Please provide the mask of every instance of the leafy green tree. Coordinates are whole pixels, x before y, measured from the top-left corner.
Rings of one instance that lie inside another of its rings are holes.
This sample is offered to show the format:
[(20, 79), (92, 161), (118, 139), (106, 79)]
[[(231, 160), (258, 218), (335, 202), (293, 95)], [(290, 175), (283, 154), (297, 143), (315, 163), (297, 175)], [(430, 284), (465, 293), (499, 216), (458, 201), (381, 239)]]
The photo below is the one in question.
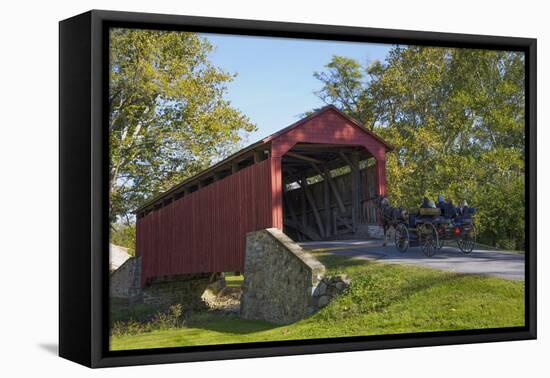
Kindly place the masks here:
[[(327, 72), (314, 72), (314, 77), (321, 81), (325, 85), (315, 94), (327, 104), (333, 104), (363, 124), (368, 126), (372, 129), (376, 120), (373, 111), (373, 103), (368, 91), (366, 79), (362, 66), (356, 61), (350, 58), (334, 55), (330, 63), (326, 64)], [(375, 61), (374, 66), (379, 65)], [(370, 67), (366, 67), (368, 72)]]
[(363, 68), (352, 59), (335, 56), (327, 66), (327, 72), (314, 74), (323, 84), (318, 94), (325, 102), (333, 104), (350, 115), (360, 120), (397, 148), (387, 158), (388, 194), (393, 202), (401, 206), (417, 206), (423, 196), (433, 197), (440, 193), (457, 201), (463, 199), (478, 208), (477, 222), (482, 240), (493, 245), (506, 248), (522, 249), (524, 242), (524, 141), (525, 103), (524, 80), (524, 58), (523, 53), (482, 50), (394, 46), (384, 63), (374, 63)]
[(109, 122), (110, 171), (109, 176), (111, 225), (118, 221), (132, 222), (131, 211), (138, 207), (145, 199), (165, 190), (186, 177), (192, 175), (234, 151), (242, 138), (242, 133), (255, 130), (249, 119), (231, 105), (224, 97), (227, 90), (226, 85), (235, 77), (212, 65), (208, 57), (213, 48), (206, 39), (194, 33), (128, 29), (112, 29), (110, 33)]
[(136, 230), (134, 224), (117, 223), (112, 226), (110, 238), (110, 242), (118, 246), (128, 248), (128, 252), (131, 256), (135, 256), (135, 242), (136, 236), (135, 232)]

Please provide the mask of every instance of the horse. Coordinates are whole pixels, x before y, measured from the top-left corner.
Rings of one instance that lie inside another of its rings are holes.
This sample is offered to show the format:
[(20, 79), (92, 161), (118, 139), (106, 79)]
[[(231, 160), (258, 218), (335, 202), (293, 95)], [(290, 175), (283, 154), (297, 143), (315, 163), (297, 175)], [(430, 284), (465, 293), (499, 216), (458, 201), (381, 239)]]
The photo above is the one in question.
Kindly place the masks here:
[(408, 210), (398, 207), (392, 207), (389, 202), (389, 200), (385, 197), (379, 196), (376, 201), (376, 205), (380, 215), (380, 219), (382, 223), (384, 234), (384, 239), (383, 246), (387, 246), (387, 232), (391, 226), (395, 229), (396, 225), (402, 222), (408, 222)]

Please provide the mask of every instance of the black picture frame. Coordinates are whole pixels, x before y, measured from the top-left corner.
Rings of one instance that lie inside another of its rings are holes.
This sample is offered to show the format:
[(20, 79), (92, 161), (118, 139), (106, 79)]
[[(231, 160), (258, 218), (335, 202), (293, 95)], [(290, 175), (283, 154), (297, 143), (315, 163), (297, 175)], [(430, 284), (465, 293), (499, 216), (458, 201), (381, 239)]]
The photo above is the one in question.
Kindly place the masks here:
[[(536, 307), (536, 39), (352, 27), (153, 14), (93, 10), (59, 22), (59, 138), (60, 172), (59, 213), (59, 352), (60, 356), (89, 367), (101, 367), (304, 354), (518, 340), (535, 339), (537, 326)], [(108, 131), (104, 126), (108, 117), (107, 93), (108, 89), (108, 29), (113, 26), (296, 38), (352, 41), (525, 51), (526, 75), (526, 218), (525, 327), (463, 331), (422, 333), (244, 344), (154, 349), (131, 351), (108, 351), (108, 254), (102, 252), (108, 247), (108, 190), (106, 176), (109, 162), (107, 142)]]

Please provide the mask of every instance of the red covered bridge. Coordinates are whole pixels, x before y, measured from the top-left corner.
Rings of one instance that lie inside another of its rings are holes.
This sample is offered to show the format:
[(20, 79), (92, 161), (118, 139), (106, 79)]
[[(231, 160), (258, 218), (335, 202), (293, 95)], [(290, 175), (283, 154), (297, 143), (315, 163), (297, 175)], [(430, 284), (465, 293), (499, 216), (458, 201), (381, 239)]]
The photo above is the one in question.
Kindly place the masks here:
[(244, 149), (197, 175), (186, 180), (162, 194), (150, 200), (137, 210), (137, 255), (142, 257), (142, 285), (152, 278), (190, 273), (244, 271), (246, 233), (272, 227), (279, 228), (296, 240), (338, 239), (365, 234), (367, 226), (376, 222), (373, 200), (376, 195), (384, 195), (386, 185), (385, 154), (393, 148), (356, 121), (330, 105)]

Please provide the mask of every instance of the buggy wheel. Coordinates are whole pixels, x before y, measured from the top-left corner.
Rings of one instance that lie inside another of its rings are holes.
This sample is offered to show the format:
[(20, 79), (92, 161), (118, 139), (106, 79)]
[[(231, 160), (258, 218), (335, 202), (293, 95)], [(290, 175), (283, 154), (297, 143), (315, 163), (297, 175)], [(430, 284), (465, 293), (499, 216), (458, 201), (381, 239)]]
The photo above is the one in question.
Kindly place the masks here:
[(405, 224), (401, 223), (400, 222), (395, 229), (395, 235), (394, 241), (395, 239), (395, 245), (399, 252), (403, 253), (406, 252), (409, 246), (409, 233), (408, 229)]
[(439, 249), (439, 239), (436, 227), (431, 223), (425, 223), (422, 228), (420, 238), (421, 236), (421, 248), (423, 253), (428, 257), (432, 257)]
[(476, 231), (474, 226), (472, 224), (472, 229), (466, 234), (462, 236), (457, 240), (457, 244), (463, 254), (470, 254), (473, 250), (475, 246), (476, 238)]

